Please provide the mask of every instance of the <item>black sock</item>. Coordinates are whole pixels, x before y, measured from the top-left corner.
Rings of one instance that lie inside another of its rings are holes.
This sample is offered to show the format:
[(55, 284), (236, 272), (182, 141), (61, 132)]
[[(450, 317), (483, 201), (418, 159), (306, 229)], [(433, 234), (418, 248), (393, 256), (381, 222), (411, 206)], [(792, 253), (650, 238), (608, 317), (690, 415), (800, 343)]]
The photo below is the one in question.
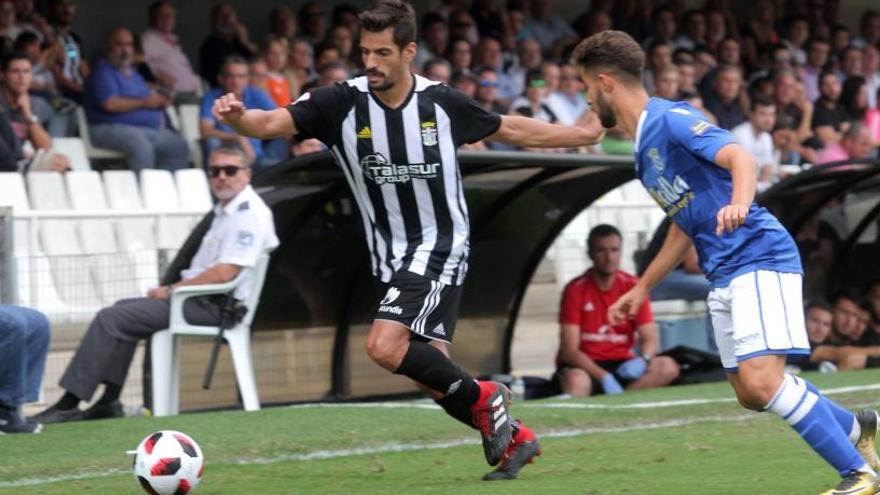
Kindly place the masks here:
[(445, 394), (450, 399), (462, 402), (469, 407), (479, 399), (480, 389), (471, 376), (454, 363), (440, 351), (427, 343), (416, 340), (412, 340), (399, 368), (394, 373), (404, 375), (432, 389)]
[(120, 396), (121, 392), (122, 386), (112, 383), (104, 382), (105, 388), (104, 393), (97, 403), (104, 404), (108, 404), (118, 400)]
[(462, 423), (472, 428), (476, 429), (476, 427), (473, 423), (473, 416), (470, 407), (466, 404), (465, 404), (453, 395), (451, 396), (446, 396), (439, 399), (435, 399), (435, 402), (442, 407), (447, 414)]
[(66, 410), (73, 409), (77, 407), (81, 399), (69, 392), (66, 392), (61, 398), (55, 405), (56, 409)]

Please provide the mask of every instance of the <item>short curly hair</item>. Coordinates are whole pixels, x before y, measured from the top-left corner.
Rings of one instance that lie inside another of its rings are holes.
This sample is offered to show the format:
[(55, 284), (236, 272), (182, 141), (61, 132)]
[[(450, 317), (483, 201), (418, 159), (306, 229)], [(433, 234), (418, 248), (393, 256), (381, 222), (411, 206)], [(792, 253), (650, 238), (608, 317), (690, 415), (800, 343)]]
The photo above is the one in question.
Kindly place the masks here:
[(579, 67), (584, 71), (592, 72), (597, 70), (611, 72), (620, 77), (628, 79), (632, 82), (641, 81), (645, 63), (645, 53), (636, 41), (625, 32), (617, 30), (607, 30), (595, 34), (582, 41), (573, 51), (570, 61), (572, 65)]

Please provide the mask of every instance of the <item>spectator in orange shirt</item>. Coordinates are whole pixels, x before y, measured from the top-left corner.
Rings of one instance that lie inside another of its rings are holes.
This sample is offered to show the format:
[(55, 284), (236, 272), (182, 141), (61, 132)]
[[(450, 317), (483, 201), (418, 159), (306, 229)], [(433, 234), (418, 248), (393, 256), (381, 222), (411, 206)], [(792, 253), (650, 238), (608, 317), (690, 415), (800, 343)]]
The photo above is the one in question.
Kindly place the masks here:
[[(563, 392), (575, 396), (587, 396), (598, 393), (617, 394), (627, 389), (653, 388), (668, 385), (679, 376), (679, 365), (670, 357), (658, 356), (659, 340), (649, 301), (645, 300), (635, 319), (616, 326), (608, 325), (608, 307), (637, 283), (638, 278), (619, 269), (621, 254), (622, 237), (618, 229), (610, 225), (598, 225), (590, 231), (588, 239), (588, 254), (593, 266), (582, 275), (568, 283), (564, 291), (560, 312), (561, 344), (557, 359), (558, 370), (556, 374)], [(638, 339), (639, 353), (633, 351)]]
[(261, 43), (260, 48), (261, 56), (265, 60), (267, 69), (266, 89), (270, 96), (278, 107), (283, 107), (289, 104), (292, 100), (291, 83), (284, 74), (285, 69), (287, 65), (288, 49), (288, 42), (283, 38), (270, 35)]

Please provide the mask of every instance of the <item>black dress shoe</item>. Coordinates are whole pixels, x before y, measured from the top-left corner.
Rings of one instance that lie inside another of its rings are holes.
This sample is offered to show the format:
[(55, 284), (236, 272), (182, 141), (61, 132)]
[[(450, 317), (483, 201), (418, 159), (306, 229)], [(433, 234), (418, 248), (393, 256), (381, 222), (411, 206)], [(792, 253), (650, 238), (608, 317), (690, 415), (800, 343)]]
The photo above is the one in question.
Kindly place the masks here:
[(114, 418), (125, 417), (123, 407), (120, 401), (116, 400), (108, 403), (103, 403), (99, 402), (86, 409), (82, 414), (84, 420), (90, 420)]
[(55, 406), (49, 408), (27, 419), (33, 422), (45, 424), (63, 423), (64, 422), (79, 421), (83, 419), (83, 413), (79, 408), (65, 409), (60, 409)]

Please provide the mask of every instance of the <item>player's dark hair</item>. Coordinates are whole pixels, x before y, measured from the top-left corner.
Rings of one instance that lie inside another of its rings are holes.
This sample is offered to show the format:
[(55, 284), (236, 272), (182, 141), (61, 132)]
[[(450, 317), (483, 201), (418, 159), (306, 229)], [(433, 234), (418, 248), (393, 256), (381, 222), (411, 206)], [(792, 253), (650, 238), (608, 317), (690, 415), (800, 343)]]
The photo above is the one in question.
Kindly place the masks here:
[(595, 34), (582, 41), (573, 52), (570, 63), (579, 67), (584, 71), (607, 71), (632, 82), (639, 82), (642, 78), (642, 74), (645, 64), (645, 55), (638, 43), (625, 32), (617, 30), (607, 30)]
[(393, 36), (395, 44), (402, 49), (410, 43), (415, 42), (416, 34), (416, 18), (413, 8), (408, 4), (400, 0), (379, 0), (374, 7), (361, 13), (359, 19), (363, 30), (374, 33), (381, 32), (389, 28), (393, 28)]
[(616, 236), (622, 239), (622, 233), (615, 227), (608, 224), (601, 224), (592, 228), (589, 232), (587, 242), (588, 250), (592, 252), (594, 243), (598, 239), (612, 236)]

